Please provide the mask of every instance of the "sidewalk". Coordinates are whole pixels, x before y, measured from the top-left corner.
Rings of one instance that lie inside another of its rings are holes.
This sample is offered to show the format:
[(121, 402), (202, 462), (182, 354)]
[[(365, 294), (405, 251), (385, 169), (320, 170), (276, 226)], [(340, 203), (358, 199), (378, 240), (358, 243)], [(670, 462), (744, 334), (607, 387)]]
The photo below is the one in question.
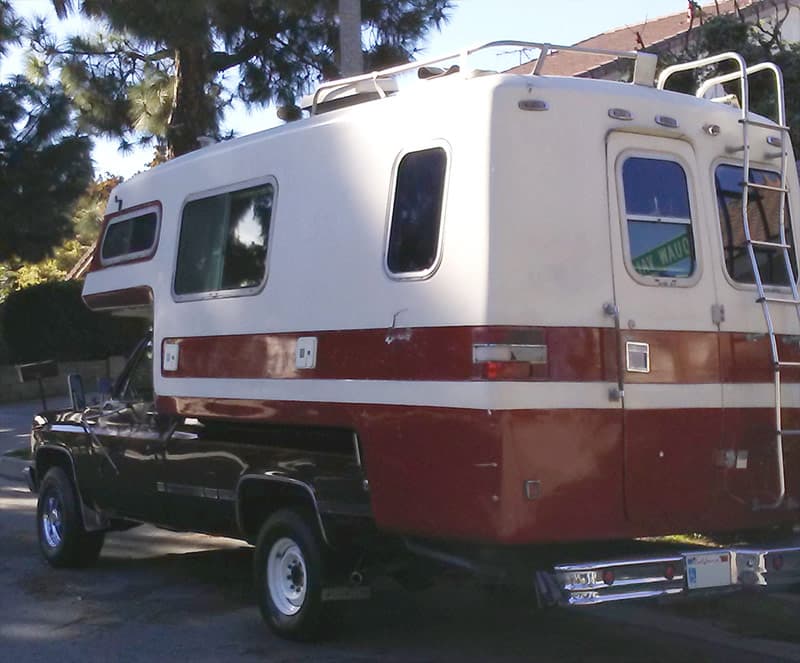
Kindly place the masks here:
[[(40, 400), (0, 404), (0, 476), (19, 481), (25, 481), (22, 472), (27, 465), (26, 461), (16, 458), (5, 456), (7, 452), (29, 448), (31, 424), (33, 417), (42, 410), (42, 405)], [(47, 398), (48, 409), (55, 410), (69, 407), (69, 399), (65, 396), (56, 396)]]

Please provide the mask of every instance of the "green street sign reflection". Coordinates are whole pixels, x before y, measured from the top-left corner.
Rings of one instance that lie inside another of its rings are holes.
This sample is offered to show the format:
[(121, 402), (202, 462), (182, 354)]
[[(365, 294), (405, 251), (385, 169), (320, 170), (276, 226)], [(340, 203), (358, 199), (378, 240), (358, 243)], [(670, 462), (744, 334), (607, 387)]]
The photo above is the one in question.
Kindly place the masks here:
[(689, 233), (686, 233), (668, 241), (636, 257), (632, 261), (635, 268), (639, 273), (664, 271), (671, 266), (692, 257), (692, 250)]

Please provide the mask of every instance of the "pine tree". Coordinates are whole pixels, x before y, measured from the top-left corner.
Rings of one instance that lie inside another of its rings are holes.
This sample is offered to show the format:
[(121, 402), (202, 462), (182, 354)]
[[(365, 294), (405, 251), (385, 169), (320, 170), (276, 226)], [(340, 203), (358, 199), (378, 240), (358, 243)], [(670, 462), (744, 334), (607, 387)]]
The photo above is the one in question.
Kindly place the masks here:
[[(338, 0), (52, 0), (58, 14), (63, 17), (74, 10), (108, 25), (108, 31), (90, 39), (75, 36), (60, 48), (40, 25), (33, 42), (43, 73), (57, 67), (65, 86), (81, 110), (83, 125), (120, 139), (124, 146), (134, 139), (158, 142), (168, 158), (195, 149), (201, 136), (219, 137), (220, 118), (235, 98), (246, 104), (290, 105), (320, 77), (330, 79), (340, 76), (336, 54), (339, 41)], [(367, 42), (364, 55), (366, 70), (409, 61), (418, 42), (431, 28), (444, 22), (451, 0), (362, 0), (362, 28)]]
[[(75, 202), (84, 192), (91, 178), (90, 142), (87, 137), (75, 133), (70, 101), (62, 89), (46, 83), (36, 84), (19, 75), (0, 83), (0, 261), (38, 261), (45, 257), (70, 234), (72, 229), (71, 214)], [(19, 43), (25, 25), (16, 17), (8, 0), (0, 0), (0, 58), (4, 57), (9, 46)]]

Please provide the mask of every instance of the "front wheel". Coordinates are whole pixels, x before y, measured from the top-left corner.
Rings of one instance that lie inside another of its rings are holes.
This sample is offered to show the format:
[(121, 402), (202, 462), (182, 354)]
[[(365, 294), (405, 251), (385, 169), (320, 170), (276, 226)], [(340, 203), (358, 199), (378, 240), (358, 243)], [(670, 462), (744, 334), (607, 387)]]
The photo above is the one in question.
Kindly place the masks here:
[(322, 598), (324, 568), (323, 564), (327, 551), (310, 516), (300, 514), (291, 510), (280, 510), (267, 519), (259, 534), (254, 558), (256, 591), (262, 616), (272, 630), (281, 637), (296, 640), (312, 640), (318, 637), (324, 622), (324, 606)]
[(59, 467), (52, 467), (45, 475), (40, 487), (37, 508), (37, 527), (40, 550), (49, 564), (54, 567), (82, 567), (92, 564), (97, 560), (104, 541), (104, 532), (88, 532), (84, 529), (80, 512), (80, 505), (73, 485), (66, 473)]

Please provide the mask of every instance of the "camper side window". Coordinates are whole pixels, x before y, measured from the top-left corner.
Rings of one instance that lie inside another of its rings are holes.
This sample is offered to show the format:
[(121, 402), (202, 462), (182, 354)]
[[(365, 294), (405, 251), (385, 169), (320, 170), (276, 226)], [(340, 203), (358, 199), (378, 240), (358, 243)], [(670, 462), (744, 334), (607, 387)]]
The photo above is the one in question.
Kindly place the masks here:
[(387, 251), (387, 267), (391, 274), (409, 276), (424, 276), (434, 268), (439, 253), (440, 233), (447, 161), (445, 150), (437, 147), (405, 154), (398, 165)]
[[(742, 283), (754, 283), (753, 269), (747, 250), (742, 213), (743, 168), (731, 165), (720, 165), (716, 170), (716, 187), (726, 269), (733, 280)], [(751, 189), (749, 193), (747, 213), (751, 239), (763, 242), (780, 242), (779, 218), (782, 193), (767, 189)], [(763, 283), (767, 285), (789, 285), (783, 252), (772, 248), (753, 246)], [(753, 183), (780, 188), (780, 176), (776, 173), (762, 170), (750, 169), (750, 179)], [(796, 259), (787, 205), (785, 210), (786, 220), (785, 240), (790, 246), (791, 265), (796, 277)]]
[(268, 184), (194, 200), (186, 204), (183, 211), (174, 286), (175, 296), (190, 297), (212, 293), (247, 294), (258, 289), (265, 280), (268, 242), (274, 198), (274, 185)]
[(688, 278), (695, 272), (696, 263), (690, 205), (686, 174), (681, 165), (674, 161), (654, 158), (630, 157), (625, 160), (622, 169), (629, 253), (632, 266), (639, 275), (654, 277)]
[(154, 250), (158, 226), (158, 215), (156, 211), (150, 211), (134, 216), (129, 216), (110, 220), (107, 226), (103, 237), (100, 254), (102, 264), (107, 265), (128, 261), (150, 256)]

